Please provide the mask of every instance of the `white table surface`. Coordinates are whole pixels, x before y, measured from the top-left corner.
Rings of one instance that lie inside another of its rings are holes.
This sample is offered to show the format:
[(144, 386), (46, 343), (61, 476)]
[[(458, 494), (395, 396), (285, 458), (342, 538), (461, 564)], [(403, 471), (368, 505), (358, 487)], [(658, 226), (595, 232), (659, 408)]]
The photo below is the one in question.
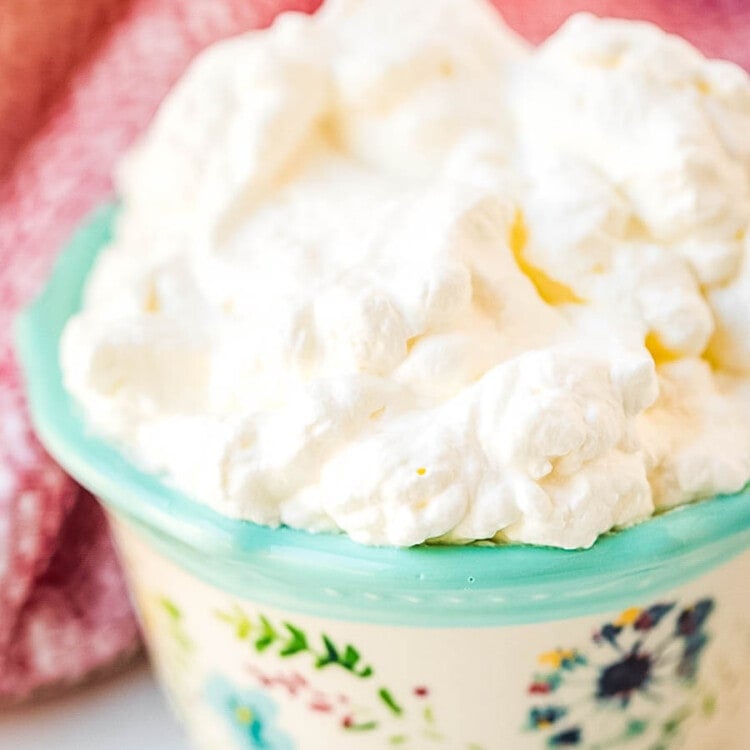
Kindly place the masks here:
[(0, 713), (0, 750), (188, 750), (188, 746), (161, 696), (147, 667), (142, 665), (111, 679), (77, 691), (70, 695), (33, 706)]

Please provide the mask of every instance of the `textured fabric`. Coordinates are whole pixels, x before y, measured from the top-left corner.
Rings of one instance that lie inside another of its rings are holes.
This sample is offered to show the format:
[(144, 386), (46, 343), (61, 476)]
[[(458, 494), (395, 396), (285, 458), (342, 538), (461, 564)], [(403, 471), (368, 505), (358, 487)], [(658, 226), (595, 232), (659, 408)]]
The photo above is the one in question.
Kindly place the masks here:
[(539, 42), (556, 29), (570, 14), (579, 10), (589, 10), (597, 15), (646, 20), (657, 24), (667, 31), (681, 35), (709, 56), (730, 59), (750, 70), (750, 2), (745, 0), (492, 0), (502, 10), (508, 22), (531, 41)]
[(127, 11), (130, 0), (1, 0), (0, 5), (0, 180), (10, 169), (21, 145), (43, 125), (52, 102), (64, 91), (72, 69), (95, 52), (96, 47), (113, 23)]
[[(101, 511), (47, 456), (31, 434), (10, 339), (12, 318), (43, 282), (55, 254), (78, 222), (111, 192), (110, 174), (115, 160), (147, 124), (161, 99), (198, 50), (215, 40), (251, 28), (265, 26), (282, 9), (314, 10), (317, 0), (0, 0), (0, 699), (26, 694), (46, 684), (77, 679), (134, 648), (136, 633)], [(750, 2), (740, 0), (496, 0), (510, 23), (533, 41), (541, 40), (571, 12), (583, 8), (605, 15), (646, 18), (683, 35), (710, 55), (725, 56), (750, 67)]]
[[(269, 23), (279, 8), (309, 8), (315, 3), (206, 0), (137, 0), (123, 14), (104, 3), (81, 2), (80, 13), (84, 27), (66, 39), (75, 49), (65, 50), (65, 38), (51, 41), (42, 23), (40, 44), (50, 44), (50, 54), (71, 76), (51, 113), (43, 109), (51, 93), (44, 66), (18, 61), (25, 74), (0, 80), (0, 122), (19, 114), (24, 128), (0, 133), (0, 158), (15, 162), (12, 176), (0, 184), (0, 703), (61, 682), (73, 682), (131, 652), (137, 644), (137, 632), (101, 510), (46, 454), (31, 433), (24, 402), (18, 368), (12, 353), (11, 324), (18, 309), (40, 288), (58, 249), (85, 214), (110, 193), (110, 172), (115, 158), (145, 126), (162, 97), (198, 50), (218, 38)], [(69, 12), (81, 0), (55, 0), (55, 18), (71, 20), (58, 6), (66, 5)], [(31, 133), (41, 128), (20, 150), (21, 131)], [(23, 14), (24, 34), (33, 38), (28, 16)], [(40, 17), (51, 4), (33, 1)], [(82, 46), (82, 34), (87, 36), (88, 61)], [(94, 15), (107, 12), (107, 17), (94, 23)], [(7, 7), (0, 21), (8, 23)], [(19, 43), (16, 54), (25, 56)], [(52, 79), (62, 80), (59, 70)]]

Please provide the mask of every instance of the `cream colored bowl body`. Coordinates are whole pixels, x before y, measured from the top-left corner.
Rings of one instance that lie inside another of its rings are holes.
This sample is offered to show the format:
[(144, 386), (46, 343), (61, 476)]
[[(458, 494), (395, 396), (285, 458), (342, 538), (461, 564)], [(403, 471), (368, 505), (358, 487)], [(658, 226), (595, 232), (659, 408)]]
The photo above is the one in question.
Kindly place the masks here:
[(750, 613), (747, 602), (750, 560), (748, 552), (680, 587), (645, 598), (634, 588), (629, 608), (576, 618), (525, 625), (480, 628), (396, 627), (335, 619), (276, 609), (254, 601), (252, 588), (241, 598), (204, 582), (167, 559), (136, 528), (115, 519), (116, 534), (154, 661), (165, 689), (199, 750), (382, 750), (390, 748), (465, 750), (541, 750), (552, 747), (577, 747), (589, 750), (747, 750), (750, 740)]

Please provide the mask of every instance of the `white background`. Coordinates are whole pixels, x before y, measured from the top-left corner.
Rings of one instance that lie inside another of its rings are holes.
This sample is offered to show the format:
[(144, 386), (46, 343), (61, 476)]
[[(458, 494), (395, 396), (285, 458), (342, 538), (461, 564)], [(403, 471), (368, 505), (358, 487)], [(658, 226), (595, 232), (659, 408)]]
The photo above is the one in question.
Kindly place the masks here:
[(0, 713), (0, 750), (188, 750), (188, 746), (146, 666), (141, 665), (117, 677), (77, 691), (60, 699), (49, 700), (38, 705)]

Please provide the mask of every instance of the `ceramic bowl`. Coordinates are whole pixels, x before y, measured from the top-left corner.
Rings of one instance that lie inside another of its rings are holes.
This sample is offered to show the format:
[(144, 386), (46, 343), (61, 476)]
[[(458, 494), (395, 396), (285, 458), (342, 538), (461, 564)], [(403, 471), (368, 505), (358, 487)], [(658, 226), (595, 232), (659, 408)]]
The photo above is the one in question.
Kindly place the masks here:
[(46, 289), (19, 321), (17, 336), (28, 384), (30, 406), (40, 437), (54, 457), (101, 500), (109, 513), (154, 662), (164, 687), (196, 747), (205, 750), (399, 750), (539, 750), (564, 746), (599, 750), (745, 750), (750, 744), (750, 608), (746, 591), (750, 573), (750, 492), (718, 498), (662, 514), (636, 527), (604, 536), (588, 551), (569, 551), (513, 545), (390, 549), (359, 546), (345, 537), (267, 528), (222, 517), (134, 467), (117, 450), (89, 433), (62, 384), (58, 356), (59, 335), (68, 317), (79, 308), (84, 281), (97, 252), (108, 242), (115, 209), (107, 206), (84, 225), (62, 255)]

